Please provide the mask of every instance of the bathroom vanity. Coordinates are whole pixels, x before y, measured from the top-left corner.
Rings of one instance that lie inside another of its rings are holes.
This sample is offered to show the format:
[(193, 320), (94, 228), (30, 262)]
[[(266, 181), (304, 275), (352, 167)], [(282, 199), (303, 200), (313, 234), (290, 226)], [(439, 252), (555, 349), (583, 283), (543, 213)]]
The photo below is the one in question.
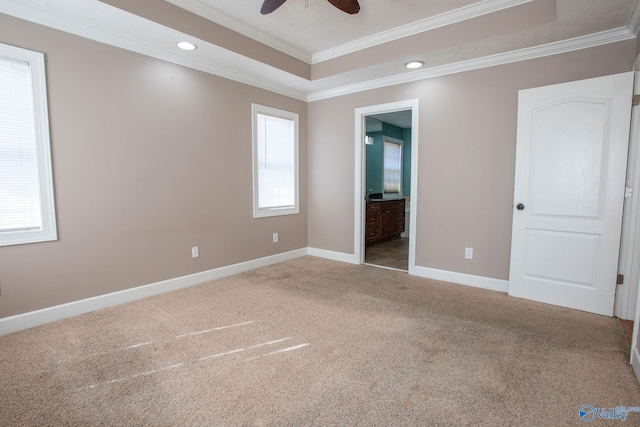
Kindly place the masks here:
[(391, 239), (400, 237), (400, 235), (405, 229), (405, 199), (394, 199), (392, 200), (373, 200), (366, 202), (365, 235), (365, 245), (368, 246)]

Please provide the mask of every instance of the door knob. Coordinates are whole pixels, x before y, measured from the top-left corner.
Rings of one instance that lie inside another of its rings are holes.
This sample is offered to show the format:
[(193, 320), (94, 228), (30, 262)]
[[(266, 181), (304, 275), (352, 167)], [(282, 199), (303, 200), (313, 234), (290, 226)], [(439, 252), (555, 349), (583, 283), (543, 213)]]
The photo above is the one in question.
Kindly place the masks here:
[(520, 203), (518, 204), (517, 204), (516, 208), (521, 211), (524, 210), (525, 207), (524, 204)]

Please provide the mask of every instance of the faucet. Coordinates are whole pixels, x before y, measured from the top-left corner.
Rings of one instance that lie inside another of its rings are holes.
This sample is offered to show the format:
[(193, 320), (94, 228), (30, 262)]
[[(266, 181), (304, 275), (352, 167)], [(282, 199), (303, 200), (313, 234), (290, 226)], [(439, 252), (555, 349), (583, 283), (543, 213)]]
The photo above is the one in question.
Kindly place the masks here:
[(373, 192), (372, 189), (368, 189), (366, 192), (365, 201), (370, 201), (370, 197)]

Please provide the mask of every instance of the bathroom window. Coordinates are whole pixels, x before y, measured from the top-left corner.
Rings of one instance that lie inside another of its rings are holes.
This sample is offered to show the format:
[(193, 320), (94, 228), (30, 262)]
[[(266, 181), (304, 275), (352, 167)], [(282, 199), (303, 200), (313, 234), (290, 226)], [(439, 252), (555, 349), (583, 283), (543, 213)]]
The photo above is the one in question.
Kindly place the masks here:
[(383, 152), (383, 192), (386, 194), (401, 194), (402, 172), (402, 141), (391, 138), (384, 137)]
[(51, 161), (45, 77), (44, 54), (6, 45), (0, 43), (0, 246), (57, 240)]
[(254, 218), (282, 215), (295, 214), (299, 213), (298, 164), (298, 114), (256, 104), (252, 104), (253, 118), (253, 158), (254, 198)]

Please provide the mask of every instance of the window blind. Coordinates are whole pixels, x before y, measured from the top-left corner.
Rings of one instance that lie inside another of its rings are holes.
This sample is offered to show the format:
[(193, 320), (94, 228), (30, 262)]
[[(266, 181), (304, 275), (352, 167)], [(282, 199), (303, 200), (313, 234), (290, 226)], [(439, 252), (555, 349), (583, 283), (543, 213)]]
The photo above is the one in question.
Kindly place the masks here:
[(269, 209), (295, 206), (295, 168), (294, 121), (257, 113), (258, 184), (259, 182), (258, 205), (259, 209)]
[(33, 91), (31, 81), (31, 71), (28, 63), (0, 57), (0, 232), (38, 229), (42, 228), (42, 219), (40, 199), (36, 141), (34, 118)]
[(385, 140), (383, 148), (383, 163), (384, 167), (383, 176), (383, 193), (400, 193), (401, 189), (401, 144), (396, 143)]

